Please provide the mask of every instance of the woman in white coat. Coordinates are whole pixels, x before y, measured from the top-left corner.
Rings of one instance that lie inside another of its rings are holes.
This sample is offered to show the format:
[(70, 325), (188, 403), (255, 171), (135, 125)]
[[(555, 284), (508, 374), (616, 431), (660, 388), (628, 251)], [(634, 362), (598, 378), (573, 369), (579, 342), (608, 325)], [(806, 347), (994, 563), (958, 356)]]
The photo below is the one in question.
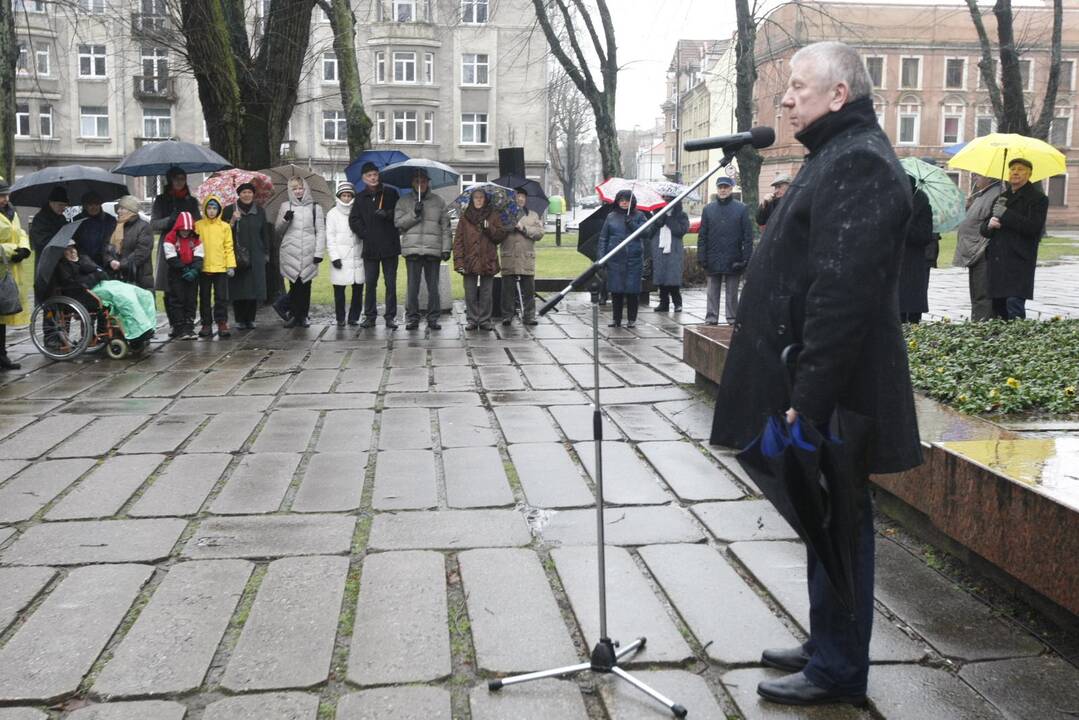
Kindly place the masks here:
[(318, 273), (318, 265), (321, 261), (326, 244), (325, 233), (325, 218), (322, 208), (314, 201), (307, 182), (300, 177), (292, 177), (288, 183), (289, 199), (280, 206), (275, 224), (275, 231), (281, 237), (280, 254), (280, 274), (291, 283), (288, 294), (274, 304), (275, 310), (286, 320), (285, 327), (309, 326), (308, 314), (310, 306), (311, 284)]
[(351, 300), (348, 306), (347, 321), (349, 325), (357, 325), (363, 308), (363, 293), (364, 269), (361, 255), (362, 240), (353, 233), (349, 225), (349, 217), (355, 195), (354, 185), (349, 182), (341, 182), (336, 189), (336, 205), (327, 213), (326, 252), (331, 262), (330, 278), (333, 286), (336, 320), (338, 326), (345, 325), (345, 299), (347, 288), (351, 286)]

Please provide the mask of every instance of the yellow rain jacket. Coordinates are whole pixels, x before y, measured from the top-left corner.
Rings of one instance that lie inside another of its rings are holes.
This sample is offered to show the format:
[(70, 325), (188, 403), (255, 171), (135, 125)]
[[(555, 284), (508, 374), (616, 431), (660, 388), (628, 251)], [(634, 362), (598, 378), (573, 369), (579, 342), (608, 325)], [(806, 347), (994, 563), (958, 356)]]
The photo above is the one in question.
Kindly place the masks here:
[[(231, 225), (220, 218), (225, 206), (217, 195), (209, 195), (204, 200), (201, 207), (202, 217), (195, 224), (195, 231), (201, 241), (204, 253), (203, 273), (225, 273), (227, 269), (236, 267)], [(213, 219), (208, 219), (206, 215), (206, 205), (211, 200), (215, 200), (221, 208), (221, 212)]]
[[(0, 324), (7, 325), (23, 325), (29, 323), (32, 309), (28, 297), (28, 289), (33, 285), (33, 261), (29, 258), (21, 262), (10, 264), (12, 275), (19, 289), (20, 300), (22, 307), (22, 312), (10, 315), (0, 315)], [(30, 245), (27, 233), (22, 229), (18, 214), (13, 214), (13, 218), (9, 220), (4, 214), (0, 212), (0, 245), (9, 259), (16, 249), (21, 247), (30, 250)]]

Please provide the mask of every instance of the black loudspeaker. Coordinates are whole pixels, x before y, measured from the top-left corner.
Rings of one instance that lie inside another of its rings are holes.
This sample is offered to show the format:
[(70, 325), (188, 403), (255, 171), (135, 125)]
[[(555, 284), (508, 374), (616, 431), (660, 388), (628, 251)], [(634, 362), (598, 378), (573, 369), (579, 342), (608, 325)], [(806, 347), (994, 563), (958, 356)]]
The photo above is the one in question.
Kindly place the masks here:
[(525, 177), (525, 165), (524, 148), (520, 147), (512, 147), (498, 149), (499, 159), (499, 176), (514, 175), (521, 177)]

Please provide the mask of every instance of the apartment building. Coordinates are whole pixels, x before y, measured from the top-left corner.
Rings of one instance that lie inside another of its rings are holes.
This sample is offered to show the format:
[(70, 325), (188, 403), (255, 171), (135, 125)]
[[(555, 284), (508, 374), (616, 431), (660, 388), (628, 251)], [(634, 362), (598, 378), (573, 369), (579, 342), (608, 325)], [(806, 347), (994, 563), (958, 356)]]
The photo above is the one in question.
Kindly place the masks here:
[[(498, 176), (498, 147), (524, 146), (527, 175), (546, 181), (547, 108), (547, 47), (541, 34), (532, 32), (532, 4), (526, 0), (376, 0), (355, 3), (357, 22), (356, 48), (366, 108), (374, 123), (372, 142), (376, 149), (398, 149), (410, 156), (439, 159), (462, 171), (464, 183)], [(20, 48), (17, 73), (16, 176), (49, 165), (75, 163), (111, 167), (140, 144), (171, 137), (192, 142), (209, 143), (195, 82), (165, 39), (176, 35), (167, 0), (79, 0), (77, 10), (38, 0), (14, 0)], [(341, 180), (349, 158), (332, 29), (324, 11), (314, 9), (310, 44), (294, 112), (281, 148), (282, 161), (310, 166), (331, 181)], [(249, 1), (250, 31), (257, 35), (270, 0)], [(148, 199), (157, 192), (157, 178), (132, 180), (135, 194)]]

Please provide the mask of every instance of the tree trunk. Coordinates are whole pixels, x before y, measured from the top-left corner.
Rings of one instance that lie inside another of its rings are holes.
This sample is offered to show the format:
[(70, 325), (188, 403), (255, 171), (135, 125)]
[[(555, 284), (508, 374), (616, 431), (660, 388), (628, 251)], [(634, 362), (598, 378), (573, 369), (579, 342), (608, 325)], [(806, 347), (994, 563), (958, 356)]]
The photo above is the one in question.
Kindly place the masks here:
[[(757, 74), (755, 59), (756, 22), (746, 0), (736, 0), (737, 34), (735, 53), (736, 75), (736, 102), (735, 115), (737, 131), (744, 132), (750, 130), (752, 126), (754, 103), (753, 92)], [(757, 206), (759, 195), (758, 185), (762, 158), (758, 150), (751, 145), (744, 145), (737, 153), (739, 183), (742, 193), (742, 202), (754, 213)], [(756, 224), (752, 223), (755, 232), (757, 232)]]
[(14, 182), (15, 157), (16, 66), (18, 55), (13, 6), (11, 2), (4, 0), (0, 2), (0, 175), (9, 184)]
[(1062, 52), (1062, 29), (1063, 15), (1062, 0), (1053, 0), (1053, 9), (1054, 15), (1051, 42), (1051, 59), (1045, 95), (1043, 99), (1040, 115), (1031, 128), (1032, 136), (1047, 141), (1055, 110), (1055, 106), (1059, 88)]
[(355, 45), (355, 31), (356, 19), (349, 0), (331, 0), (333, 6), (327, 7), (325, 0), (321, 2), (331, 20), (334, 37), (333, 45), (336, 53), (340, 91), (347, 125), (347, 134), (350, 159), (356, 158), (361, 153), (371, 147), (372, 121), (365, 111)]
[(997, 0), (993, 11), (997, 21), (1002, 91), (1002, 110), (999, 120), (999, 132), (1029, 135), (1030, 131), (1029, 121), (1026, 115), (1023, 83), (1020, 70), (1019, 57), (1015, 44), (1012, 12), (1010, 0)]
[(621, 150), (612, 108), (611, 114), (597, 110), (595, 127), (598, 141), (601, 163), (601, 172), (605, 178), (620, 177), (622, 173)]

